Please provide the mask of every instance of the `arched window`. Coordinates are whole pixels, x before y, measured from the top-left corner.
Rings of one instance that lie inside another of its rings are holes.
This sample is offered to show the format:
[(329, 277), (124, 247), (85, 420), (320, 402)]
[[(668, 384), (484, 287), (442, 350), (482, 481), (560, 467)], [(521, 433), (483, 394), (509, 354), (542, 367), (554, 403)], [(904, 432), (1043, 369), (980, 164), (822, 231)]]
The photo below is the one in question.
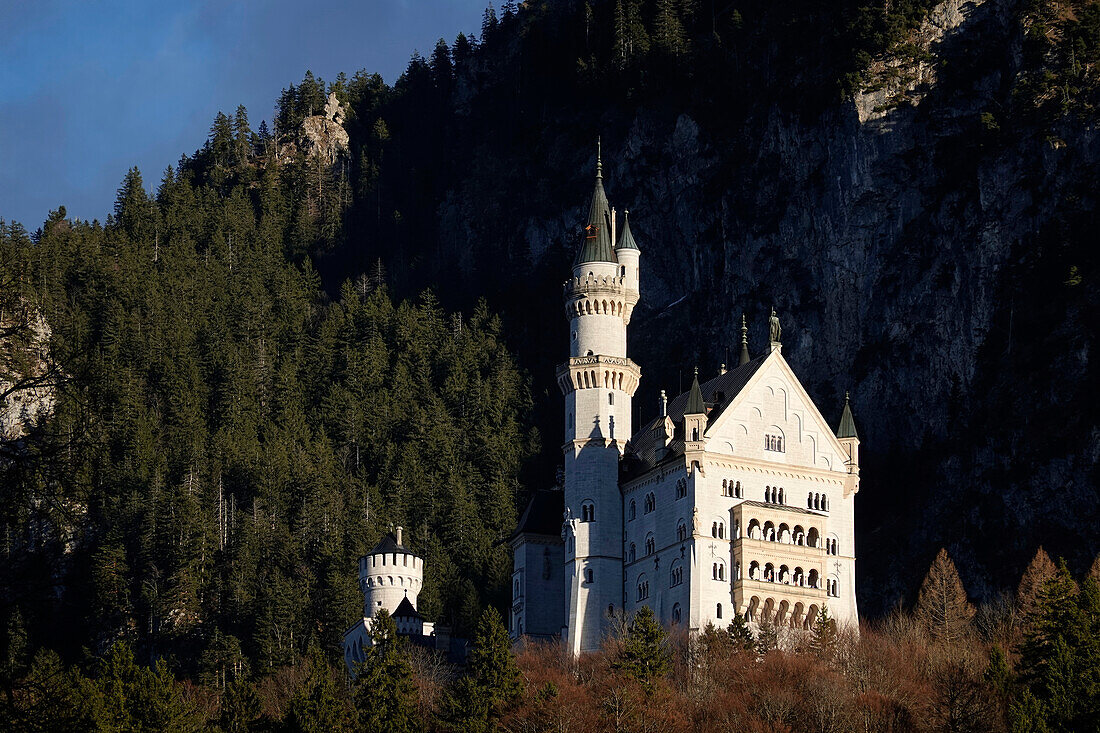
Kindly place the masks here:
[(609, 604), (607, 610), (607, 614), (609, 618), (614, 616), (614, 604)]
[(775, 569), (773, 563), (767, 563), (764, 568), (764, 580), (770, 582), (775, 582)]
[(723, 619), (723, 613), (722, 604), (718, 602), (716, 609), (716, 619)]
[(655, 542), (654, 537), (651, 532), (651, 534), (647, 535), (645, 542), (645, 551), (646, 556), (654, 554), (655, 550)]
[(609, 393), (608, 396), (609, 401), (609, 405), (614, 405), (614, 393)]
[(681, 607), (679, 603), (675, 603), (672, 608), (672, 622), (675, 624), (680, 623), (682, 619), (682, 611)]
[(759, 562), (755, 561), (750, 561), (749, 570), (749, 579), (754, 580), (759, 580), (761, 572)]
[(655, 495), (651, 492), (646, 495), (645, 500), (645, 508), (644, 510), (647, 514), (655, 511)]
[(808, 546), (816, 548), (820, 546), (819, 542), (820, 540), (819, 533), (816, 527), (812, 527), (808, 530), (807, 541)]
[(594, 574), (592, 569), (585, 569), (585, 582), (589, 584), (593, 583)]
[(673, 564), (670, 570), (670, 586), (675, 586), (680, 585), (683, 581), (683, 566), (681, 562), (677, 560)]
[(807, 506), (808, 510), (813, 508), (813, 493), (809, 491), (807, 501)]
[(717, 535), (719, 539), (725, 539), (725, 531), (724, 522), (718, 522), (718, 535)]
[(680, 479), (676, 485), (676, 499), (684, 498), (687, 494), (687, 481), (684, 479)]
[(582, 513), (581, 522), (590, 522), (594, 521), (594, 503), (587, 501), (582, 504)]
[(692, 441), (696, 441), (696, 443), (699, 439), (699, 430), (697, 427), (693, 427), (692, 430)]
[(808, 586), (812, 588), (819, 588), (819, 572), (815, 569), (811, 569), (809, 572), (807, 582)]
[(734, 487), (734, 495), (737, 499), (742, 497), (742, 491), (740, 481), (736, 481)]
[(517, 599), (520, 595), (520, 582), (517, 578), (514, 583), (514, 592), (513, 597)]
[(712, 537), (717, 538), (718, 536), (718, 523), (713, 521), (712, 526)]
[(632, 563), (636, 561), (636, 545), (632, 542), (629, 547), (628, 558), (628, 562)]
[(687, 533), (686, 524), (682, 521), (678, 524), (677, 531), (677, 541), (682, 542), (686, 541), (687, 537)]
[(648, 598), (649, 594), (648, 579), (644, 574), (639, 577), (637, 583), (637, 592), (636, 597), (638, 601)]
[(636, 502), (633, 500), (631, 500), (629, 505), (628, 514), (628, 520), (633, 521), (636, 517)]

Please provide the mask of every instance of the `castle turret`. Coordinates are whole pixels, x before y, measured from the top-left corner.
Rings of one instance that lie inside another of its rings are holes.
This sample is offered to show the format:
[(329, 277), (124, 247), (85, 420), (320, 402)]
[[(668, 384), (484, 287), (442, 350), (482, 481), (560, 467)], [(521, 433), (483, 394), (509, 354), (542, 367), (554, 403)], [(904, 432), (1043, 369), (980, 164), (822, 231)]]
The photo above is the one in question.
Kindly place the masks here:
[(638, 300), (638, 250), (625, 219), (617, 247), (613, 246), (611, 212), (602, 183), (602, 162), (598, 152), (596, 178), (583, 240), (573, 267), (572, 277), (564, 286), (565, 313), (569, 323), (569, 360), (558, 368), (558, 381), (565, 397), (564, 488), (565, 510), (564, 532), (568, 612), (563, 637), (572, 654), (598, 649), (611, 620), (610, 613), (621, 607), (623, 601), (622, 530), (622, 500), (618, 485), (618, 465), (632, 428), (631, 400), (640, 379), (640, 368), (626, 356), (627, 323)]
[(371, 618), (383, 607), (392, 615), (406, 597), (415, 609), (418, 595), (423, 583), (423, 559), (403, 545), (403, 529), (399, 526), (384, 537), (368, 554), (360, 558), (359, 569), (359, 584), (364, 597), (364, 617)]
[(846, 465), (849, 473), (858, 476), (859, 472), (859, 440), (850, 405), (849, 395), (846, 391), (844, 405), (841, 418), (836, 435), (841, 445), (847, 453)]

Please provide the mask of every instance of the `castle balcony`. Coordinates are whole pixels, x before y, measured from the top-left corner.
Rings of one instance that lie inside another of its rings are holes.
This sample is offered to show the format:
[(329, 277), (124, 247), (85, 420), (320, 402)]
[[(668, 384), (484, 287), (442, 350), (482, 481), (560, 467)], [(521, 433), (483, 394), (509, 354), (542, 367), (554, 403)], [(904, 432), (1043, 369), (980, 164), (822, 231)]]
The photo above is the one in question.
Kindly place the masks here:
[(741, 579), (733, 582), (733, 593), (735, 606), (740, 614), (750, 622), (765, 623), (799, 629), (809, 629), (828, 599), (824, 588), (815, 588), (761, 580)]
[(564, 396), (576, 390), (598, 388), (615, 389), (625, 392), (632, 398), (640, 381), (641, 371), (639, 366), (628, 358), (600, 355), (569, 357), (568, 362), (558, 367), (557, 376), (559, 386)]

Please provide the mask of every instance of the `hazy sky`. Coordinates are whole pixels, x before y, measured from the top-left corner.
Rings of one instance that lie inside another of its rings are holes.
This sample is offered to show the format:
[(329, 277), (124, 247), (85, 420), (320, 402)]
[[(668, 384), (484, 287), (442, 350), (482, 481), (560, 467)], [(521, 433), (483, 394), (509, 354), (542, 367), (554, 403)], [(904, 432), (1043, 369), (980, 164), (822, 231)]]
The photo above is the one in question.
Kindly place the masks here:
[(64, 203), (70, 217), (103, 220), (112, 209), (116, 191), (128, 167), (138, 164), (148, 188), (155, 188), (165, 168), (201, 146), (217, 111), (231, 112), (244, 103), (254, 130), (263, 118), (270, 122), (274, 103), (283, 87), (299, 82), (307, 69), (330, 82), (338, 72), (377, 71), (391, 84), (404, 69), (414, 49), (427, 56), (441, 36), (451, 43), (459, 31), (478, 33), (486, 0), (361, 0), (354, 2), (267, 0), (216, 0), (208, 2), (0, 0), (0, 218), (20, 221), (33, 232), (51, 210)]

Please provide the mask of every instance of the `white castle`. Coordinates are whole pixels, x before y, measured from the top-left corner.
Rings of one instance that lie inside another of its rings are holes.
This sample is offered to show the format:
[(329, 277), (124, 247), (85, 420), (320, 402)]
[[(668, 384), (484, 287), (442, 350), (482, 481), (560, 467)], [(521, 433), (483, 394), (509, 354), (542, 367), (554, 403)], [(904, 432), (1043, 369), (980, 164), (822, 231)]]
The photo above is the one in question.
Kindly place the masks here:
[(600, 156), (585, 237), (564, 290), (565, 314), (569, 323), (569, 358), (556, 372), (565, 399), (564, 488), (535, 492), (511, 538), (514, 562), (510, 631), (513, 637), (560, 638), (573, 654), (596, 650), (618, 616), (648, 605), (666, 625), (684, 624), (693, 632), (710, 623), (723, 629), (737, 614), (753, 624), (769, 623), (781, 628), (808, 628), (825, 605), (839, 624), (857, 624), (854, 542), (854, 498), (859, 488), (859, 441), (847, 399), (835, 434), (782, 356), (780, 323), (772, 310), (769, 349), (751, 359), (743, 317), (740, 364), (700, 384), (697, 373), (689, 391), (670, 400), (661, 392), (658, 416), (631, 435), (633, 397), (642, 374), (627, 354), (627, 327), (639, 298), (640, 253), (625, 214), (619, 233), (603, 187)]

